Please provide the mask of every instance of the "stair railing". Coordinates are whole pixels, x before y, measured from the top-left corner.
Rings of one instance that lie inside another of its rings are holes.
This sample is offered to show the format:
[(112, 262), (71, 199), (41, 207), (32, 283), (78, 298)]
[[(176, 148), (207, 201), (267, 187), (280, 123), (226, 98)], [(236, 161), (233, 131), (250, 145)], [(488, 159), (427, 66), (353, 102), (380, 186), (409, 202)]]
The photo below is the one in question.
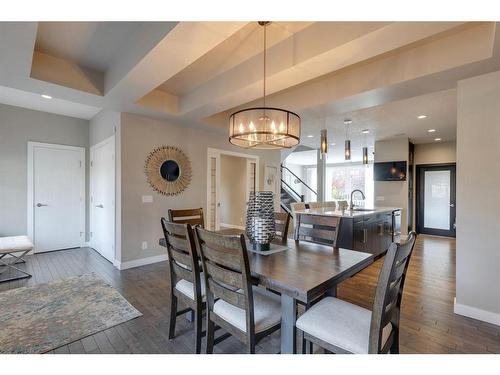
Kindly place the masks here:
[(281, 182), (292, 192), (297, 196), (299, 197), (301, 202), (304, 202), (304, 195), (302, 195), (296, 192), (296, 190), (292, 188), (289, 184), (284, 181), (283, 172), (285, 170), (289, 173), (294, 177), (295, 177), (295, 180), (299, 182), (304, 186), (310, 191), (317, 196), (317, 192), (313, 189), (299, 177), (287, 167), (282, 164), (281, 165)]

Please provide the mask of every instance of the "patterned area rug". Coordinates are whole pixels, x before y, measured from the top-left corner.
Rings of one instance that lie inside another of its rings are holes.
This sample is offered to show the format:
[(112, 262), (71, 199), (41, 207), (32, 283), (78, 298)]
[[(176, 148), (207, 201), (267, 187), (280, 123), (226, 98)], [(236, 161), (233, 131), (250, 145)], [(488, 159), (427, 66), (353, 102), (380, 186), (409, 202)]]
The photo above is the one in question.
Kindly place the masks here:
[(94, 274), (87, 274), (43, 284), (15, 289), (0, 293), (0, 353), (43, 353), (93, 334), (142, 315), (139, 311), (132, 306), (121, 294)]

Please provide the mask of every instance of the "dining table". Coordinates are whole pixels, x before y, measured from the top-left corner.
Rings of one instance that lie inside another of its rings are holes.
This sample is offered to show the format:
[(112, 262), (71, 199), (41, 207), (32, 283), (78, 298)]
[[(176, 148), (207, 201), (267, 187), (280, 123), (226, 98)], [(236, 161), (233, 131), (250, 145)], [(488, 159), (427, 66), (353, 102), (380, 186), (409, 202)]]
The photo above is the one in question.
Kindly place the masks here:
[[(323, 295), (336, 297), (338, 284), (363, 270), (374, 262), (374, 254), (340, 248), (310, 242), (288, 239), (287, 242), (275, 241), (274, 243), (287, 248), (283, 250), (265, 255), (248, 250), (251, 275), (259, 285), (280, 294), (281, 302), (281, 354), (287, 354), (296, 353), (296, 335), (297, 303), (308, 305)], [(217, 232), (228, 235), (238, 235), (244, 232), (238, 229), (225, 229)], [(165, 238), (158, 241), (161, 246), (166, 246)]]

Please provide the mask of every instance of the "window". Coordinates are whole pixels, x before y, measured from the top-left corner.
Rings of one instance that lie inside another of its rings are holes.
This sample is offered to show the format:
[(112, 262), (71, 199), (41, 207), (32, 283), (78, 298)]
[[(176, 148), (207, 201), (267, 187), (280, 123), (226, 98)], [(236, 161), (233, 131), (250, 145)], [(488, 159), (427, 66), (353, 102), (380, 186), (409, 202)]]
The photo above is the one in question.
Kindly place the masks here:
[(365, 202), (362, 201), (360, 195), (356, 194), (354, 198), (355, 205), (363, 205), (373, 208), (374, 203), (373, 162), (366, 165), (359, 163), (338, 163), (336, 164), (328, 164), (326, 168), (325, 191), (325, 196), (326, 200), (350, 200), (350, 194), (352, 190), (358, 189), (364, 192), (366, 198)]

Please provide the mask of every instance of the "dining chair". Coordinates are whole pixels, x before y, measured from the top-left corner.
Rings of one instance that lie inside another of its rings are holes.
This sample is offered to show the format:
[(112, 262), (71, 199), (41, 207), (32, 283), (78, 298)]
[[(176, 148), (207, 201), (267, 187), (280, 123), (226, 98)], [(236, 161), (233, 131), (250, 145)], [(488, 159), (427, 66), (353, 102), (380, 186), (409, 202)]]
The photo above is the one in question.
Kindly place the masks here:
[(330, 211), (335, 211), (336, 207), (336, 202), (334, 201), (326, 201), (325, 203), (324, 201), (322, 207), (328, 209), (332, 210)]
[(413, 230), (404, 244), (392, 243), (387, 252), (378, 280), (372, 311), (333, 297), (326, 297), (306, 311), (296, 322), (296, 327), (302, 332), (303, 340), (311, 342), (331, 352), (338, 353), (390, 353), (395, 354), (399, 353), (399, 335), (400, 311), (404, 284), (409, 263), (416, 240), (417, 235)]
[(340, 228), (341, 221), (339, 217), (302, 214), (296, 214), (296, 224), (294, 238), (297, 241), (301, 240), (323, 244), (332, 245), (335, 249), (337, 246), (337, 239)]
[(204, 226), (204, 221), (203, 208), (197, 208), (193, 209), (181, 209), (177, 210), (169, 209), (168, 212), (168, 217), (170, 222), (177, 223), (189, 224), (193, 226), (198, 225)]
[(248, 353), (255, 353), (255, 345), (259, 340), (280, 328), (281, 316), (281, 308), (280, 297), (261, 288), (252, 285), (248, 254), (245, 240), (243, 235), (223, 235), (195, 227), (197, 251), (201, 256), (207, 290), (207, 338), (206, 353), (213, 353), (215, 324), (219, 326), (246, 344)]
[(323, 207), (323, 203), (321, 202), (310, 202), (307, 204), (309, 207), (309, 209), (318, 209)]
[[(194, 233), (190, 225), (186, 224), (168, 222), (165, 218), (161, 218), (161, 223), (167, 247), (169, 270), (170, 268), (170, 312), (168, 338), (173, 339), (175, 335), (176, 318), (180, 315), (184, 314), (190, 311), (194, 311), (195, 339), (195, 353), (199, 354), (201, 351), (201, 343), (203, 334), (202, 329), (202, 312), (206, 304), (206, 291), (204, 278), (201, 274), (201, 271), (195, 244)], [(177, 312), (178, 300), (183, 302), (188, 308)]]
[(283, 243), (287, 241), (289, 225), (291, 215), (287, 212), (275, 212), (275, 221), (276, 233), (280, 236)]

